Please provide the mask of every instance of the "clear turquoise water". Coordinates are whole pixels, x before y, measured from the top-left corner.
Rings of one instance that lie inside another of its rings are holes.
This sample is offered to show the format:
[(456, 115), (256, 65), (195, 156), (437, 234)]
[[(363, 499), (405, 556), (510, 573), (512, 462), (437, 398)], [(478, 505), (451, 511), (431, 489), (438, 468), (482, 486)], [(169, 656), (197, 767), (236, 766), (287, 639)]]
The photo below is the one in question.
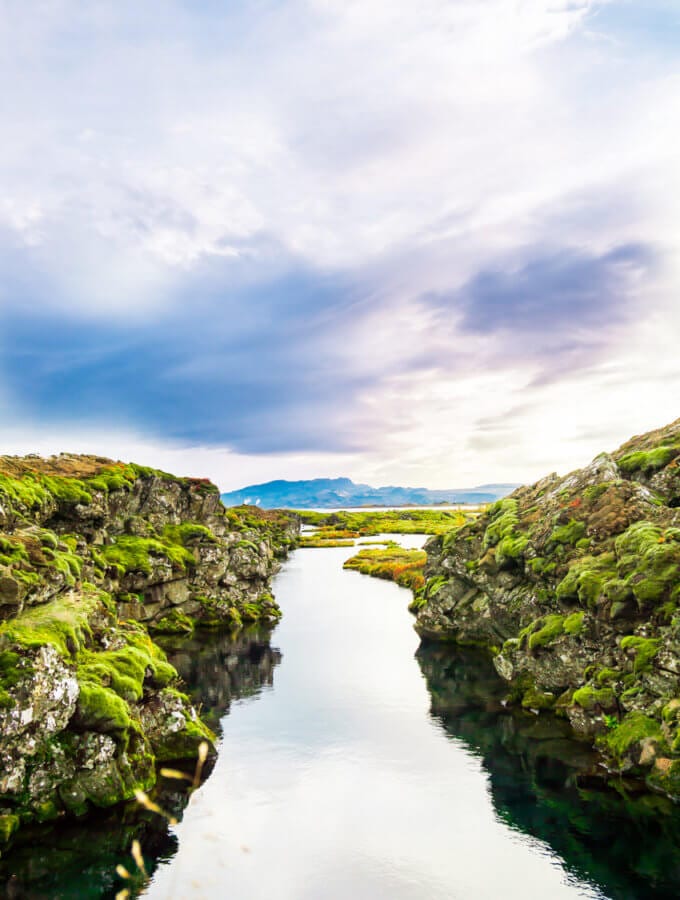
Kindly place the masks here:
[(395, 586), (340, 569), (347, 549), (298, 551), (278, 579), (275, 590), (286, 615), (272, 638), (283, 656), (272, 687), (260, 694), (257, 704), (239, 701), (223, 723), (224, 737), (215, 772), (192, 801), (177, 831), (178, 855), (159, 867), (148, 895), (152, 898), (227, 897), (245, 900), (327, 898), (411, 900), (426, 898), (534, 898), (675, 896), (657, 892), (659, 859), (641, 851), (640, 837), (662, 810), (668, 822), (664, 859), (672, 862), (677, 817), (670, 805), (650, 797), (642, 800), (654, 814), (636, 818), (634, 803), (622, 803), (614, 793), (576, 788), (575, 773), (593, 762), (587, 750), (567, 738), (560, 725), (528, 715), (510, 716), (499, 703), (501, 687), (486, 659), (440, 647), (420, 648), (406, 606), (409, 594)]
[[(652, 795), (623, 795), (584, 774), (594, 765), (588, 749), (572, 740), (561, 722), (503, 708), (503, 688), (486, 657), (441, 645), (420, 645), (406, 609), (409, 593), (391, 584), (341, 570), (350, 549), (298, 550), (276, 579), (275, 591), (286, 615), (273, 634), (212, 635), (168, 647), (202, 711), (224, 735), (215, 769), (190, 802), (179, 825), (168, 830), (163, 821), (132, 806), (83, 823), (35, 830), (0, 866), (0, 896), (40, 898), (111, 898), (122, 885), (114, 874), (117, 862), (131, 863), (126, 853), (134, 836), (139, 839), (154, 875), (147, 893), (150, 898), (229, 898), (235, 900), (337, 898), (408, 900), (498, 898), (597, 898), (658, 900), (680, 896), (680, 816), (673, 804)], [(166, 790), (163, 806), (180, 814), (187, 798)]]

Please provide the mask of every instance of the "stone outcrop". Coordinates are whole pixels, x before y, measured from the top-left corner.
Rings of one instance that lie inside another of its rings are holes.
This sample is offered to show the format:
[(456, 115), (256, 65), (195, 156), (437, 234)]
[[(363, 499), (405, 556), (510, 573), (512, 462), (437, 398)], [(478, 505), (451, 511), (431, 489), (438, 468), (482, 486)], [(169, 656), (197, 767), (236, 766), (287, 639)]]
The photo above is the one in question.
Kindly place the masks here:
[(178, 478), (153, 469), (92, 457), (63, 455), (56, 457), (0, 457), (0, 844), (24, 822), (111, 805), (155, 784), (157, 762), (194, 758), (202, 741), (212, 742), (212, 735), (182, 692), (177, 673), (150, 635), (157, 633), (188, 634), (205, 627), (236, 628), (247, 621), (271, 624), (281, 613), (270, 592), (270, 579), (297, 538), (299, 524), (294, 516), (248, 508), (225, 510), (216, 487), (206, 480)]
[(425, 638), (483, 647), (493, 653), (496, 670), (510, 684), (510, 697), (530, 710), (550, 710), (567, 718), (575, 731), (598, 746), (608, 770), (645, 778), (649, 787), (674, 796), (680, 795), (680, 479), (680, 419), (665, 428), (632, 439), (611, 455), (601, 454), (588, 466), (561, 478), (554, 474), (490, 506), (473, 522), (427, 543), (426, 584), (414, 601), (417, 631)]

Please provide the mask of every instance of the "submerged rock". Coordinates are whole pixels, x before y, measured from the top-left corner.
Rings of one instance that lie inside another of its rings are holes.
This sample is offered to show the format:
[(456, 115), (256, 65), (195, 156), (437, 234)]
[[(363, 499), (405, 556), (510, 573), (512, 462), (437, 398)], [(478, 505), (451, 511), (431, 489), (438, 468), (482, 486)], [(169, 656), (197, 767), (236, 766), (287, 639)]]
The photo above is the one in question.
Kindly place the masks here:
[(483, 647), (493, 654), (496, 670), (509, 683), (511, 699), (531, 709), (551, 709), (568, 719), (574, 729), (596, 743), (610, 769), (646, 777), (651, 788), (680, 796), (680, 460), (680, 419), (665, 428), (632, 439), (613, 454), (601, 454), (591, 464), (562, 478), (554, 474), (488, 507), (477, 520), (427, 543), (426, 584), (416, 598), (416, 628), (423, 637)]
[(0, 844), (10, 839), (20, 824), (114, 804), (154, 785), (157, 762), (195, 758), (200, 744), (214, 738), (182, 691), (179, 677), (149, 633), (189, 634), (201, 627), (238, 627), (244, 622), (274, 623), (281, 613), (270, 592), (270, 580), (289, 548), (295, 545), (300, 525), (294, 516), (249, 508), (225, 510), (216, 487), (205, 480), (177, 478), (159, 471), (93, 457), (64, 455), (57, 457), (0, 457), (0, 790)]

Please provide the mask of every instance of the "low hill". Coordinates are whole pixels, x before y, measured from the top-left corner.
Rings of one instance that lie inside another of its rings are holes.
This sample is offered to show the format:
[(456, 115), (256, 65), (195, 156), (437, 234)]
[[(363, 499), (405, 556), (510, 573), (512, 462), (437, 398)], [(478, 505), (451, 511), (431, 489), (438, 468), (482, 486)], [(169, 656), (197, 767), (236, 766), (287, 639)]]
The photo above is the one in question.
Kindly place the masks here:
[(518, 486), (517, 484), (490, 484), (472, 488), (443, 490), (390, 486), (376, 488), (366, 484), (354, 483), (351, 479), (339, 477), (295, 481), (277, 480), (245, 487), (239, 490), (222, 494), (222, 499), (226, 506), (255, 505), (265, 508), (347, 508), (367, 506), (422, 506), (459, 503), (482, 504), (493, 502), (505, 496)]

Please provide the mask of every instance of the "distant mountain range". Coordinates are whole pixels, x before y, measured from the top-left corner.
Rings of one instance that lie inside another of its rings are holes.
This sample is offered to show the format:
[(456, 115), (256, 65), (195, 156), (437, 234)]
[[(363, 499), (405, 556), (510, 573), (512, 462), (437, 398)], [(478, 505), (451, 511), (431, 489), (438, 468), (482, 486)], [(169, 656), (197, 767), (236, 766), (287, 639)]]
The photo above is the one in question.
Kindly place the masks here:
[(228, 506), (246, 504), (257, 505), (264, 508), (346, 508), (366, 506), (426, 506), (430, 505), (468, 503), (475, 504), (492, 502), (512, 492), (519, 484), (488, 484), (465, 489), (435, 490), (389, 486), (375, 488), (365, 484), (356, 484), (348, 478), (317, 479), (294, 481), (279, 480), (245, 487), (240, 490), (222, 494), (222, 501)]

